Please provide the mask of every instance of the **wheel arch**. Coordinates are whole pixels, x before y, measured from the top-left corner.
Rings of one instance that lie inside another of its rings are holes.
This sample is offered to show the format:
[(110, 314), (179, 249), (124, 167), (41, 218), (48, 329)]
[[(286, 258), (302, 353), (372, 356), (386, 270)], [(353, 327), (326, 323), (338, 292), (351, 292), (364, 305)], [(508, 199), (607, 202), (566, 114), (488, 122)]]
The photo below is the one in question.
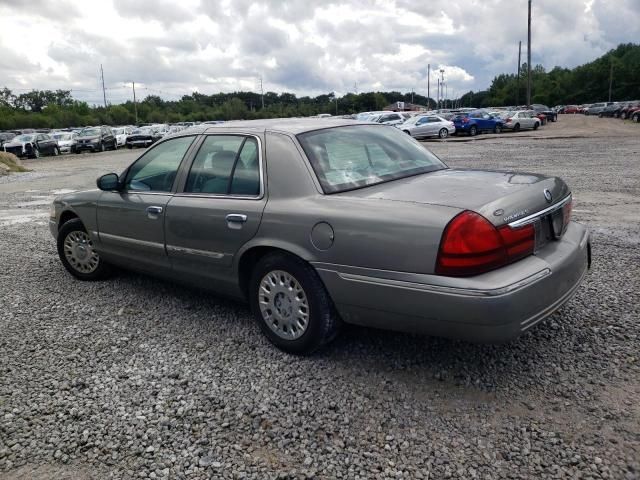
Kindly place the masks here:
[(58, 230), (67, 222), (71, 220), (76, 218), (80, 218), (74, 211), (70, 210), (64, 210), (61, 214), (58, 223)]
[(304, 249), (289, 243), (275, 242), (269, 243), (265, 242), (246, 246), (238, 255), (236, 269), (239, 289), (246, 299), (249, 297), (248, 290), (252, 272), (254, 267), (260, 259), (269, 254), (277, 252), (294, 256), (310, 264), (314, 257)]

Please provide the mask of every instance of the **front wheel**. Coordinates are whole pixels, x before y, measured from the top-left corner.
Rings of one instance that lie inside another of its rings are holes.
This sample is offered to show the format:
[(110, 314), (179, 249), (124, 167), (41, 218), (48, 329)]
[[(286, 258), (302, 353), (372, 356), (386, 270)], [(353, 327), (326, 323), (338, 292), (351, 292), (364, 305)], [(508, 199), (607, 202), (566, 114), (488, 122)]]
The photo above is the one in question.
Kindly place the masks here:
[(100, 152), (104, 152), (105, 150), (105, 146), (103, 142), (101, 142), (100, 145)]
[(501, 125), (496, 125), (494, 128), (494, 133), (499, 134), (502, 132), (502, 129)]
[(477, 134), (477, 127), (474, 125), (472, 125), (469, 130), (469, 135), (472, 136), (476, 136)]
[(57, 249), (60, 260), (67, 271), (77, 278), (82, 280), (91, 281), (99, 280), (105, 278), (110, 272), (110, 267), (100, 257), (98, 253), (94, 250), (92, 241), (81, 220), (76, 218), (63, 224), (58, 233), (57, 240)]
[(438, 136), (440, 139), (444, 139), (448, 138), (449, 134), (448, 130), (445, 128), (443, 128), (439, 131)]
[(535, 124), (534, 122), (533, 130), (537, 130), (539, 128), (539, 124), (537, 121)]
[(634, 114), (632, 118), (632, 120), (633, 122), (638, 123), (640, 120), (640, 115), (638, 114)]
[(308, 264), (297, 257), (283, 253), (273, 253), (265, 256), (255, 266), (250, 282), (249, 293), (252, 312), (262, 331), (273, 344), (285, 352), (301, 355), (310, 354), (330, 342), (337, 334), (341, 323), (329, 295), (315, 270)]
[(514, 125), (513, 130), (515, 132), (519, 132), (520, 130), (520, 124), (518, 123)]
[(38, 148), (36, 147), (33, 148), (32, 158), (37, 159), (41, 158), (40, 157), (40, 152)]

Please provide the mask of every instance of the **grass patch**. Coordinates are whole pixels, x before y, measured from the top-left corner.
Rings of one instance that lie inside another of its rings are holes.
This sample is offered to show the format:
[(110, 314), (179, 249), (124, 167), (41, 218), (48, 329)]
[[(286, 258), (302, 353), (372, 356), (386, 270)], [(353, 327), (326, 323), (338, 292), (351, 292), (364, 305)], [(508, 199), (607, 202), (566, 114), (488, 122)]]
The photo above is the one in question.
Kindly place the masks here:
[(24, 168), (19, 158), (13, 154), (5, 152), (0, 152), (0, 175), (7, 174), (10, 172), (27, 172), (31, 170)]

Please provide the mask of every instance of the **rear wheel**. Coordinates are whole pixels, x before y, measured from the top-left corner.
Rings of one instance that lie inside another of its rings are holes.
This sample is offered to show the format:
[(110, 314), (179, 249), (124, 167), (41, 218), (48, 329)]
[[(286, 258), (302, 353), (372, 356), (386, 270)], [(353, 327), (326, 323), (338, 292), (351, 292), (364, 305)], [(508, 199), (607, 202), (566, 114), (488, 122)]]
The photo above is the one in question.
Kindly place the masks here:
[(472, 125), (469, 130), (469, 135), (472, 136), (476, 136), (478, 131), (476, 126), (474, 125)]
[(101, 142), (100, 145), (100, 152), (104, 152), (105, 150), (105, 146), (103, 142)]
[(535, 122), (533, 128), (533, 130), (537, 130), (538, 129), (540, 124), (537, 122)]
[(341, 323), (328, 293), (313, 267), (297, 257), (284, 253), (267, 254), (255, 266), (250, 282), (249, 293), (252, 312), (262, 331), (273, 344), (285, 352), (301, 355), (310, 354), (331, 341), (337, 334)]
[(40, 152), (38, 148), (37, 147), (33, 147), (33, 149), (32, 158), (36, 159), (40, 158)]
[(638, 123), (640, 120), (640, 115), (637, 113), (633, 115), (632, 120), (633, 122)]
[(446, 128), (442, 128), (439, 132), (438, 135), (440, 139), (444, 139), (448, 138), (449, 133), (447, 129)]
[(494, 133), (499, 134), (502, 132), (502, 128), (501, 125), (497, 124), (494, 128)]
[(81, 220), (76, 218), (63, 224), (58, 232), (57, 241), (57, 250), (61, 261), (64, 267), (75, 277), (82, 280), (91, 281), (99, 280), (107, 277), (110, 272), (110, 267), (100, 257), (98, 253), (94, 250), (92, 241)]

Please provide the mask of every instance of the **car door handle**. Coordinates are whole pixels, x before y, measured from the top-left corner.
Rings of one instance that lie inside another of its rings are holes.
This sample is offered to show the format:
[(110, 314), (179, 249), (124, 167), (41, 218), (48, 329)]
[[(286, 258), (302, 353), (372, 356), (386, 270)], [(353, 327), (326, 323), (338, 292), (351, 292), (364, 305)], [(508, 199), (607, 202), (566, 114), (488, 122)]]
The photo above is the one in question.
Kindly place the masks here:
[(247, 221), (247, 215), (243, 214), (228, 214), (226, 217), (227, 222), (239, 223), (243, 223)]
[(146, 208), (147, 213), (151, 214), (156, 215), (162, 214), (163, 210), (163, 207), (159, 206), (150, 206)]

